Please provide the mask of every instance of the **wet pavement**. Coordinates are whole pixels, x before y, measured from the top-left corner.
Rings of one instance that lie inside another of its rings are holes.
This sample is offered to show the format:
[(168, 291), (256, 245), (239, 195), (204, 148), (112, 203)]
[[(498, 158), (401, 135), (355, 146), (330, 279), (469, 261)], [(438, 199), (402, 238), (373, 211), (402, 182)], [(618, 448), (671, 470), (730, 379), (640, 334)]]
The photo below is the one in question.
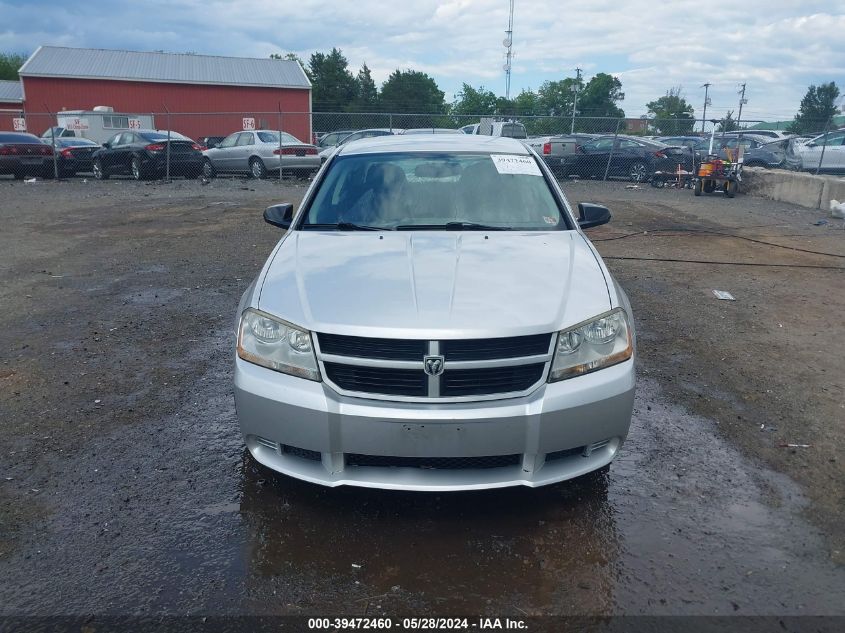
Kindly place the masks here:
[[(279, 476), (256, 464), (243, 447), (233, 406), (231, 315), (240, 292), (276, 237), (253, 227), (256, 211), (247, 205), (219, 221), (228, 229), (241, 226), (243, 240), (259, 244), (251, 261), (219, 247), (223, 238), (202, 226), (194, 232), (205, 240), (188, 257), (167, 245), (194, 238), (189, 230), (173, 230), (159, 246), (81, 239), (72, 225), (61, 227), (78, 241), (63, 268), (69, 279), (29, 293), (49, 295), (31, 315), (11, 319), (18, 332), (42, 332), (34, 353), (9, 342), (1, 376), (16, 395), (3, 399), (3, 413), (20, 431), (4, 437), (0, 490), (4, 503), (0, 583), (0, 614), (433, 614), (662, 614), (755, 615), (845, 614), (845, 569), (831, 560), (824, 534), (805, 517), (808, 501), (796, 483), (736, 449), (721, 435), (718, 420), (691, 413), (663, 388), (647, 358), (642, 362), (631, 434), (608, 473), (537, 490), (517, 489), (451, 494), (389, 492), (350, 488), (326, 489)], [(99, 237), (129, 229), (103, 221)], [(18, 273), (45, 276), (16, 261)], [(714, 389), (710, 396), (730, 400), (731, 394)], [(648, 340), (649, 323), (641, 325), (641, 336)]]

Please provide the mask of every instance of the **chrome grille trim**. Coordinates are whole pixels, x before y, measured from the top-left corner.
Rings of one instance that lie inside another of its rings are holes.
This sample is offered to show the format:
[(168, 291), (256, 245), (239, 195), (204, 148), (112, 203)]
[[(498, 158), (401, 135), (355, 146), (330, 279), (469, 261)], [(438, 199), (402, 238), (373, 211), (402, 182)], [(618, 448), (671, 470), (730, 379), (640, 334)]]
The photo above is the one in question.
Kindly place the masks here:
[[(326, 364), (385, 370), (394, 369), (404, 372), (415, 371), (424, 372), (423, 355), (441, 355), (441, 350), (449, 347), (447, 340), (412, 341), (427, 351), (417, 360), (374, 358), (321, 352), (320, 336), (330, 336), (333, 342), (329, 347), (334, 351), (338, 349), (338, 341), (343, 335), (324, 335), (317, 332), (313, 338), (318, 363), (325, 383), (337, 393), (350, 397), (392, 401), (437, 403), (442, 402), (463, 402), (513, 398), (528, 395), (545, 383), (552, 360), (556, 338), (552, 333), (527, 337), (535, 340), (531, 351), (537, 351), (537, 339), (540, 335), (548, 339), (546, 353), (479, 360), (448, 360), (448, 350), (445, 356), (445, 371), (439, 376), (426, 376), (427, 394), (423, 396), (418, 394), (402, 395), (345, 389), (332, 380)], [(527, 388), (522, 390), (455, 396), (443, 396), (443, 381), (448, 372), (460, 370), (466, 371), (525, 366), (543, 364), (538, 380)], [(483, 349), (480, 353), (484, 354), (484, 343), (489, 340), (491, 349), (496, 349), (500, 341), (511, 342), (519, 337), (459, 340), (465, 347), (474, 345)], [(350, 337), (358, 350), (363, 350), (367, 337)], [(391, 343), (392, 339), (372, 339), (375, 346)], [(396, 347), (400, 348), (409, 341), (395, 338)], [(400, 384), (394, 390), (402, 388)]]

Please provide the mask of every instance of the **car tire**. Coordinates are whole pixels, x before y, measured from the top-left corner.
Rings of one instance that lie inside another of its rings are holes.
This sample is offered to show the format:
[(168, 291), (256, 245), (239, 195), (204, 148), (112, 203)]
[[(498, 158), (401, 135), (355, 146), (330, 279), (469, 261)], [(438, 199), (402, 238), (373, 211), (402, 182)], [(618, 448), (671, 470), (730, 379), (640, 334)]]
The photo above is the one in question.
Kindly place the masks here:
[(97, 159), (93, 162), (92, 170), (95, 180), (105, 180), (109, 178), (109, 174), (108, 173), (103, 166), (101, 160)]
[(139, 181), (146, 179), (146, 175), (143, 170), (141, 166), (141, 160), (137, 157), (133, 157), (131, 165), (131, 175), (134, 180)]
[(249, 163), (250, 170), (250, 174), (253, 178), (258, 179), (264, 179), (267, 175), (267, 171), (266, 167), (261, 159), (253, 156)]
[(204, 162), (201, 174), (206, 178), (209, 179), (215, 178), (217, 174), (216, 170), (210, 160), (206, 159)]
[(648, 167), (646, 163), (642, 161), (634, 161), (629, 167), (629, 179), (634, 182), (645, 182), (647, 179)]

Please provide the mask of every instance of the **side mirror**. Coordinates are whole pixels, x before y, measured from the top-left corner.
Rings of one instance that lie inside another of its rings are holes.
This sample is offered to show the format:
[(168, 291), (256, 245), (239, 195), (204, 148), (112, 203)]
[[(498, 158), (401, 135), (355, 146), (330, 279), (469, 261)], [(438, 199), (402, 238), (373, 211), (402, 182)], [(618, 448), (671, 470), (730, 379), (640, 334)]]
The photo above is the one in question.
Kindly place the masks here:
[(107, 149), (111, 147), (111, 144), (108, 142), (104, 142), (102, 146), (102, 147), (107, 148)]
[(293, 217), (293, 204), (289, 203), (283, 203), (281, 204), (273, 205), (266, 208), (263, 215), (265, 222), (283, 229), (288, 229), (292, 223)]
[(585, 229), (605, 224), (609, 222), (611, 218), (611, 214), (608, 208), (601, 205), (590, 203), (579, 203), (579, 216), (578, 223), (581, 228)]

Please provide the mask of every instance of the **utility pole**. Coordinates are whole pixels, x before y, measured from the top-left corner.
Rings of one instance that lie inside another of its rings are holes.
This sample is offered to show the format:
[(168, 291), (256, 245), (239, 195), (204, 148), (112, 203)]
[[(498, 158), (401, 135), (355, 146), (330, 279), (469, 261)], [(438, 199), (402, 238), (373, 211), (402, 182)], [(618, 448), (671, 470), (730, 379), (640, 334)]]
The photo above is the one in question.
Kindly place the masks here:
[(574, 93), (574, 99), (572, 112), (571, 127), (570, 134), (574, 133), (574, 125), (577, 105), (578, 95), (580, 89), (581, 75), (581, 69), (576, 67), (576, 81), (572, 88)]
[(513, 51), (512, 53), (513, 38), (512, 40), (513, 29), (514, 0), (510, 0), (509, 23), (508, 29), (506, 32), (506, 38), (502, 41), (506, 49), (506, 62), (503, 67), (506, 73), (506, 100), (509, 100), (510, 96), (511, 74)]
[(705, 94), (703, 111), (702, 118), (702, 133), (706, 132), (705, 131), (706, 119), (706, 112), (707, 106), (711, 103), (708, 95), (709, 91), (710, 83), (706, 83), (701, 86), (705, 88)]
[(740, 124), (742, 113), (743, 104), (747, 104), (747, 100), (745, 97), (746, 87), (746, 83), (741, 83), (741, 89), (739, 92), (740, 95), (738, 116), (736, 121), (738, 130), (740, 128)]

